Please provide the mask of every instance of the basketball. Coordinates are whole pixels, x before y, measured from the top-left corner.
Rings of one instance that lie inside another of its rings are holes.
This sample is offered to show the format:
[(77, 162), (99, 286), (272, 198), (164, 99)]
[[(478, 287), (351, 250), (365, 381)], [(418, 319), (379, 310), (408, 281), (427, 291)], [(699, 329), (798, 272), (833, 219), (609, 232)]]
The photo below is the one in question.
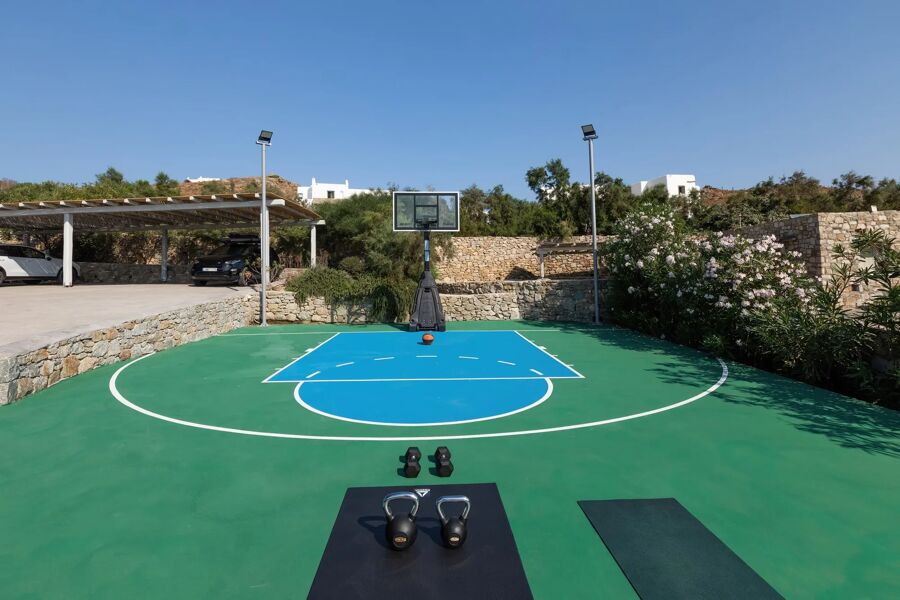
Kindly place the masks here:
[(426, 345), (431, 345), (434, 341), (434, 336), (429, 333), (425, 333), (422, 338), (422, 342)]

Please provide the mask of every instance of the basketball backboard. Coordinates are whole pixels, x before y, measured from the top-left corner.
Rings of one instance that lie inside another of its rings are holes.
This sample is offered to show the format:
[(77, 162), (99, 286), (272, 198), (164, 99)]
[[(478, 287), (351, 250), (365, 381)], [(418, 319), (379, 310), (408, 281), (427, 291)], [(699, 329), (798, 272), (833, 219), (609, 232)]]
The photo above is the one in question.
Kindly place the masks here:
[(398, 191), (393, 193), (392, 209), (393, 213), (393, 231), (422, 231), (426, 230), (438, 232), (458, 232), (460, 224), (459, 215), (459, 192), (446, 192), (430, 191), (418, 192)]

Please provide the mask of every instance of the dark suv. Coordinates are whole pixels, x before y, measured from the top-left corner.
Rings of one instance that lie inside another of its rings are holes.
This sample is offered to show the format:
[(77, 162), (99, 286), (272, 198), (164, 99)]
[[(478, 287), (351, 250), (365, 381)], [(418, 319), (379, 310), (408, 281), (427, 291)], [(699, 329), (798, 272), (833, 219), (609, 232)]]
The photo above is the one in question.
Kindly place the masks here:
[[(191, 277), (194, 285), (203, 286), (210, 282), (244, 286), (260, 282), (260, 261), (261, 253), (259, 236), (231, 234), (229, 238), (223, 241), (223, 245), (206, 256), (199, 257), (191, 267)], [(271, 250), (270, 257), (271, 265), (276, 265), (279, 257)], [(275, 279), (275, 273), (270, 273), (271, 278)]]

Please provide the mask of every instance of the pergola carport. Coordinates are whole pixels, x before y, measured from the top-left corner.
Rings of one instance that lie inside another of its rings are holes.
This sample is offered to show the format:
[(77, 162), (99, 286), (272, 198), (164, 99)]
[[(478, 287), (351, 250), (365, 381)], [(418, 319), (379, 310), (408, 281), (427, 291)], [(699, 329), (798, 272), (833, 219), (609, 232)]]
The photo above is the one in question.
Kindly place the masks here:
[(545, 257), (554, 254), (580, 254), (593, 253), (593, 247), (591, 243), (547, 242), (539, 245), (535, 251), (539, 258), (540, 278), (544, 280), (545, 274)]
[[(261, 193), (227, 194), (128, 198), (87, 200), (41, 201), (0, 204), (0, 227), (25, 232), (45, 232), (62, 230), (64, 239), (63, 252), (63, 277), (65, 286), (72, 286), (73, 241), (75, 228), (89, 232), (118, 232), (161, 231), (161, 281), (167, 281), (168, 231), (173, 230), (191, 230), (260, 227)], [(310, 226), (310, 265), (315, 266), (316, 248), (316, 226), (326, 224), (318, 214), (296, 201), (285, 200), (267, 192), (266, 200), (270, 226)]]

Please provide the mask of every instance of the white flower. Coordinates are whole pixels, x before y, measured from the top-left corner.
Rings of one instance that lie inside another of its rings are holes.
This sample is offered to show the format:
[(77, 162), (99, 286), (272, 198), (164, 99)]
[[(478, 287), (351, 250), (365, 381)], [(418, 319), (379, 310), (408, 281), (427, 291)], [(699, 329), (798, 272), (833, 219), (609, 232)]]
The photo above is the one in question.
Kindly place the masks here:
[(628, 293), (631, 294), (635, 293), (636, 290), (635, 289), (633, 286), (629, 286), (627, 289)]
[(671, 254), (666, 256), (665, 260), (667, 264), (667, 265), (671, 266), (675, 264), (675, 257)]

